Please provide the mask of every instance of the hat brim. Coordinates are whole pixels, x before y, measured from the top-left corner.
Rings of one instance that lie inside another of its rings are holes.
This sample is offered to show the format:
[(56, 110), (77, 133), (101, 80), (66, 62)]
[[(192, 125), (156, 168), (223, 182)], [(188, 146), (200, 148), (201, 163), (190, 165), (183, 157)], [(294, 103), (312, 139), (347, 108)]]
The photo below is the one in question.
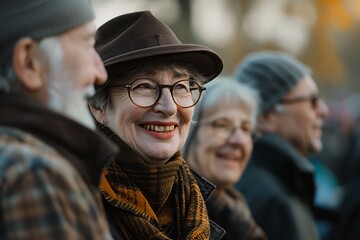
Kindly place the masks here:
[[(111, 75), (115, 74), (118, 75), (132, 68), (136, 67), (139, 63), (150, 62), (154, 60), (162, 61), (169, 60), (178, 60), (185, 61), (191, 64), (192, 67), (205, 77), (207, 82), (209, 82), (220, 74), (223, 69), (223, 63), (220, 57), (213, 51), (201, 45), (189, 44), (183, 44), (179, 45), (169, 45), (159, 46), (133, 51), (126, 54), (117, 54), (115, 49), (111, 53), (115, 57), (108, 58), (103, 62), (110, 76)], [(111, 78), (103, 85), (96, 87), (103, 88), (107, 86), (111, 80)]]

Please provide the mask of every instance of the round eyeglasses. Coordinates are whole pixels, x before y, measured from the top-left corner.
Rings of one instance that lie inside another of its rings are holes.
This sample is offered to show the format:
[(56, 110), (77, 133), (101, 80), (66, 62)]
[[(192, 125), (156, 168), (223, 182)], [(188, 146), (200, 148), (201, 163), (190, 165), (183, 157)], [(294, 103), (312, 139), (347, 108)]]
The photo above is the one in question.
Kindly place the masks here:
[(223, 139), (221, 140), (228, 139), (238, 128), (242, 132), (244, 136), (248, 137), (248, 139), (256, 140), (254, 139), (259, 135), (254, 130), (252, 125), (250, 121), (245, 121), (240, 124), (240, 126), (235, 124), (232, 120), (225, 118), (218, 118), (220, 119), (208, 120), (204, 120), (199, 123), (199, 126), (209, 126), (213, 129), (214, 135), (219, 139)]
[(188, 108), (193, 106), (200, 100), (201, 94), (206, 88), (199, 85), (196, 81), (192, 80), (181, 80), (171, 85), (165, 84), (160, 84), (155, 81), (151, 79), (143, 78), (134, 80), (131, 84), (114, 84), (109, 87), (122, 87), (127, 88), (129, 97), (132, 102), (137, 106), (145, 108), (154, 106), (159, 99), (160, 99), (163, 88), (169, 88), (174, 102), (179, 106), (184, 108)]

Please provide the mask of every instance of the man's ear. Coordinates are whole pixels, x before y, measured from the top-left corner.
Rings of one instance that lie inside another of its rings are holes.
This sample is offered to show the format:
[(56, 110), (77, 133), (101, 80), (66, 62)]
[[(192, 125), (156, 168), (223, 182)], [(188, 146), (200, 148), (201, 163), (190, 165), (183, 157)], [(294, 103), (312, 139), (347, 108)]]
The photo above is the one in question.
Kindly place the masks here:
[(46, 70), (44, 58), (40, 52), (39, 47), (37, 42), (30, 38), (21, 38), (16, 44), (13, 51), (12, 61), (14, 70), (19, 80), (22, 84), (24, 88), (30, 91), (36, 91), (40, 89), (45, 84), (44, 75), (45, 70)]
[(276, 129), (276, 115), (274, 112), (271, 112), (264, 114), (259, 117), (258, 120), (258, 130), (261, 132), (266, 132), (271, 133), (275, 131)]
[(96, 121), (100, 123), (101, 124), (102, 124), (106, 125), (107, 121), (105, 111), (101, 109), (97, 109), (93, 107), (90, 104), (89, 106), (90, 110)]

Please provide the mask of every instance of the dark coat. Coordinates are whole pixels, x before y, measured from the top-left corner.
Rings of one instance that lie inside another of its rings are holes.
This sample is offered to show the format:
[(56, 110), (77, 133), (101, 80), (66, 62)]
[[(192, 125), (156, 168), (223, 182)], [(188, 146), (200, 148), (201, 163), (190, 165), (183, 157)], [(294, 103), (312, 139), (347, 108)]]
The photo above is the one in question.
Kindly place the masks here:
[(209, 216), (212, 219), (222, 227), (225, 229), (226, 233), (223, 239), (226, 240), (235, 240), (239, 239), (244, 240), (266, 240), (267, 238), (261, 228), (257, 225), (252, 216), (250, 209), (247, 204), (245, 199), (241, 193), (237, 190), (232, 187), (225, 190), (215, 190), (215, 192), (210, 198), (208, 202), (206, 203)]
[(255, 220), (265, 232), (270, 240), (308, 240), (319, 239), (312, 213), (312, 207), (315, 190), (315, 185), (313, 175), (313, 169), (308, 160), (301, 156), (297, 150), (277, 135), (265, 134), (255, 143), (252, 156), (248, 167), (245, 171), (240, 181), (236, 186), (243, 194), (247, 200)]
[(335, 222), (326, 240), (360, 240), (360, 192), (359, 194), (360, 179), (356, 181), (355, 180), (346, 186), (345, 191), (345, 195), (343, 201), (339, 210), (338, 222)]
[(347, 181), (344, 187), (344, 196), (340, 207), (338, 211), (338, 217), (337, 222), (335, 222), (328, 236), (327, 240), (360, 240), (360, 195), (359, 191), (360, 181), (360, 130), (355, 140), (353, 152), (350, 156), (350, 163), (352, 163), (351, 167), (347, 173)]

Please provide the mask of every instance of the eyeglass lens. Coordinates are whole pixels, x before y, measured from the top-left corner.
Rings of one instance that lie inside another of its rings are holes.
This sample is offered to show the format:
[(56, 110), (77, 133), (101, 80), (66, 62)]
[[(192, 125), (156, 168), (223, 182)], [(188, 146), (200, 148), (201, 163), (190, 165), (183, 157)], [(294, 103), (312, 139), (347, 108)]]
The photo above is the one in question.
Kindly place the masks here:
[(155, 104), (159, 99), (162, 93), (162, 88), (170, 88), (171, 93), (173, 99), (176, 104), (182, 107), (190, 107), (196, 104), (200, 97), (201, 93), (201, 89), (199, 85), (195, 81), (191, 80), (183, 80), (179, 81), (172, 85), (159, 84), (153, 80), (143, 78), (145, 79), (137, 79), (130, 85), (129, 92), (130, 99), (137, 105), (141, 107), (149, 107)]
[(250, 123), (246, 122), (242, 123), (240, 126), (236, 125), (229, 120), (227, 119), (219, 119), (215, 120), (209, 121), (204, 121), (203, 124), (206, 125), (210, 125), (215, 132), (217, 137), (221, 139), (225, 139), (231, 136), (236, 130), (236, 129), (240, 129), (244, 135), (244, 136), (248, 136), (250, 138), (254, 137), (253, 136), (253, 129)]

